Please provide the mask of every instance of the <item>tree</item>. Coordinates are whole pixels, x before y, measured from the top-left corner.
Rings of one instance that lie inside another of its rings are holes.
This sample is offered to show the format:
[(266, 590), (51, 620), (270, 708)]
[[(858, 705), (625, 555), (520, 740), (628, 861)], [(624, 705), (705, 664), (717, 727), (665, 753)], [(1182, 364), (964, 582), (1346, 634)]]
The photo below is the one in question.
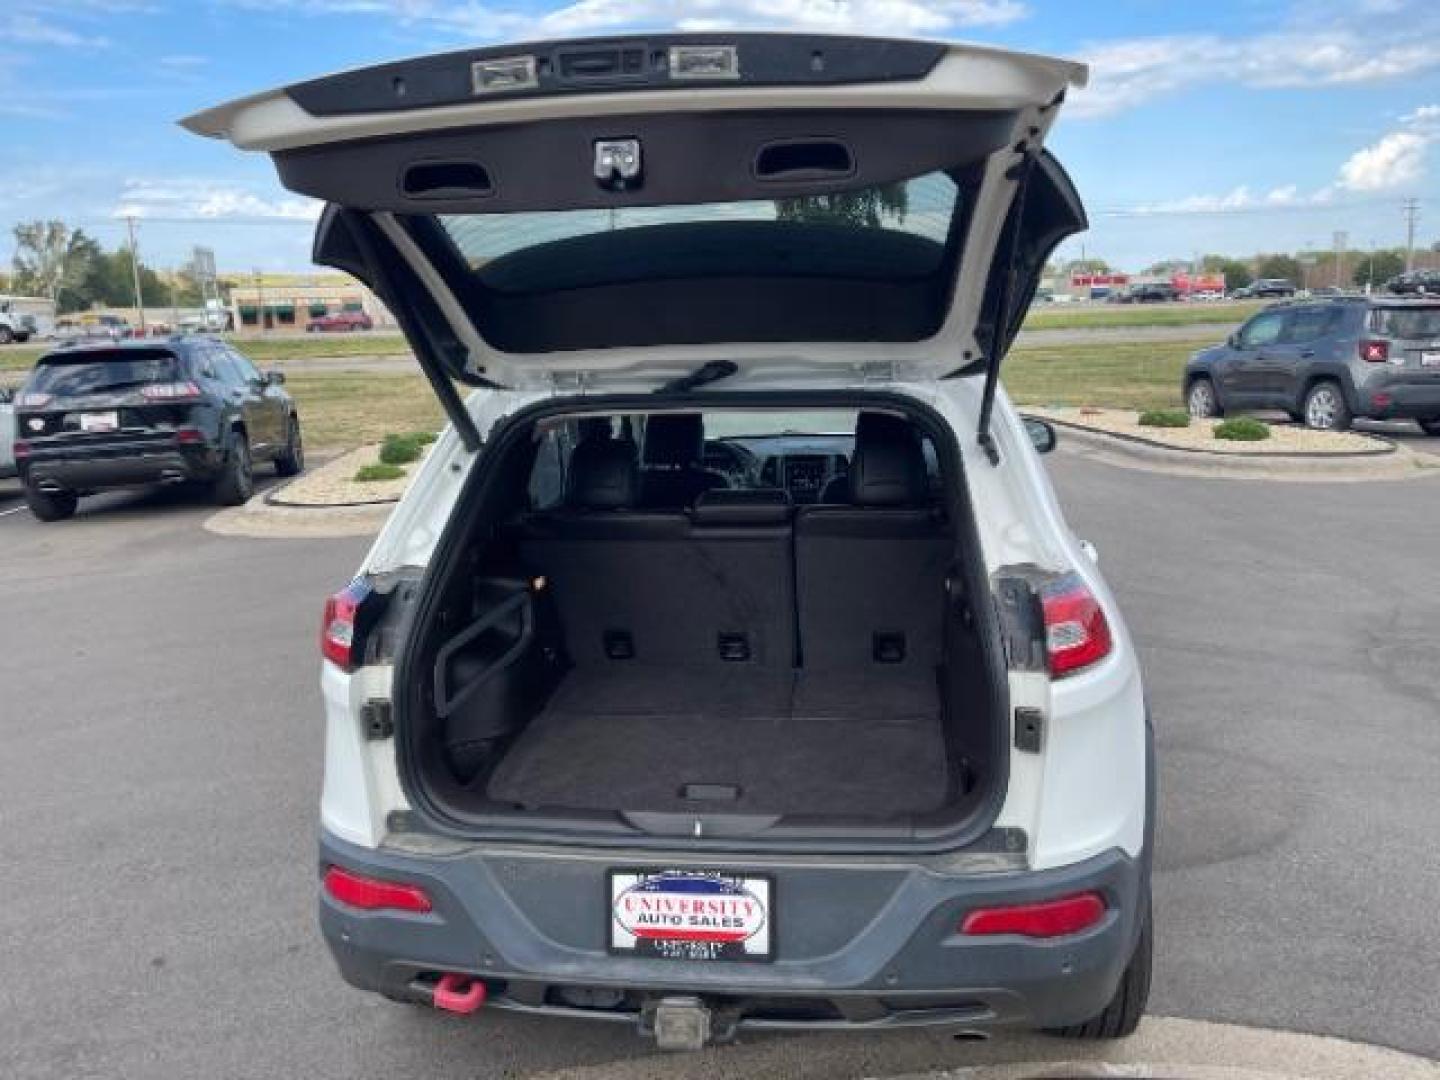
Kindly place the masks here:
[(1071, 260), (1065, 267), (1065, 273), (1070, 274), (1108, 274), (1111, 268), (1108, 263), (1103, 259), (1091, 257), (1091, 258)]
[(106, 257), (97, 241), (77, 229), (72, 245), (73, 269), (56, 295), (57, 314), (87, 310), (95, 300), (87, 288), (87, 284), (93, 276), (96, 265)]
[(1223, 274), (1226, 291), (1232, 291), (1247, 287), (1253, 282), (1254, 276), (1246, 264), (1237, 260), (1225, 258), (1220, 258), (1212, 268), (1208, 263), (1204, 266), (1207, 272)]
[(1191, 266), (1189, 260), (1171, 259), (1166, 259), (1151, 265), (1146, 271), (1147, 275), (1164, 276), (1168, 277), (1183, 272), (1188, 272)]
[(1405, 263), (1403, 255), (1394, 251), (1377, 251), (1362, 257), (1353, 274), (1353, 283), (1357, 286), (1379, 286), (1403, 272)]
[(85, 272), (84, 262), (94, 245), (81, 230), (71, 230), (64, 222), (57, 220), (44, 221), (35, 220), (18, 224), (14, 228), (16, 248), (13, 260), (16, 288), (47, 297), (58, 304), (61, 290), (79, 279)]
[(1297, 284), (1302, 281), (1304, 272), (1300, 262), (1290, 255), (1277, 254), (1263, 257), (1258, 268), (1258, 276), (1262, 278), (1273, 278), (1284, 279)]
[(839, 223), (861, 228), (881, 228), (885, 216), (893, 216), (903, 222), (908, 210), (908, 192), (904, 184), (897, 183), (853, 192), (844, 192), (831, 195), (803, 196), (776, 200), (777, 217), (783, 221), (811, 223)]

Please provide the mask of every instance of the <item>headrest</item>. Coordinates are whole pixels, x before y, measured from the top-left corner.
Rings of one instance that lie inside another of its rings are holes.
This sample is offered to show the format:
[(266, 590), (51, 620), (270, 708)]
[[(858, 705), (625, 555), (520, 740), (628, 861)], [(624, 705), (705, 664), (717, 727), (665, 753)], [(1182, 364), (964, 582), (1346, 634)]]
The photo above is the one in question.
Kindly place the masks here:
[(577, 444), (571, 456), (566, 498), (567, 506), (586, 509), (620, 509), (634, 506), (638, 499), (639, 477), (635, 445), (627, 440), (590, 439)]
[(862, 412), (857, 419), (854, 450), (849, 474), (850, 502), (857, 506), (911, 506), (926, 502), (928, 493), (927, 471), (920, 435), (909, 421), (885, 413)]
[(788, 493), (782, 489), (714, 489), (700, 495), (692, 510), (692, 520), (699, 525), (768, 525), (787, 524), (791, 514), (791, 501)]
[(646, 467), (682, 469), (697, 465), (702, 461), (704, 448), (703, 418), (699, 413), (659, 414), (648, 418), (644, 432), (643, 463)]

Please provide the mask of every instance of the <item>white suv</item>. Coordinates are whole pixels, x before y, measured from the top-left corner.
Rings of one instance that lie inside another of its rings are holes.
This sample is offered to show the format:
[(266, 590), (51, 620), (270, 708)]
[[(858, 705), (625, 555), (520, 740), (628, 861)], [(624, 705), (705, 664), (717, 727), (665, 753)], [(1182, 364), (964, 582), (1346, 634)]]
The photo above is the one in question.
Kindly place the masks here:
[(1050, 251), (1086, 224), (1076, 192), (1042, 144), (1079, 65), (953, 44), (760, 34), (680, 34), (473, 50), (338, 75), (248, 98), (189, 119), (190, 129), (271, 154), (287, 187), (329, 203), (318, 228), (316, 260), (356, 275), (381, 296), (404, 328), (452, 422), (349, 586), (328, 602), (322, 636), (327, 727), (321, 850), (321, 926), (346, 980), (363, 988), (461, 1013), (484, 1006), (633, 1022), (669, 1048), (697, 1047), (747, 1026), (1033, 1025), (1087, 1038), (1128, 1035), (1144, 1010), (1150, 977), (1151, 739), (1135, 650), (1095, 565), (1064, 523), (1039, 458), (1054, 430), (1020, 420), (998, 387), (997, 375)]

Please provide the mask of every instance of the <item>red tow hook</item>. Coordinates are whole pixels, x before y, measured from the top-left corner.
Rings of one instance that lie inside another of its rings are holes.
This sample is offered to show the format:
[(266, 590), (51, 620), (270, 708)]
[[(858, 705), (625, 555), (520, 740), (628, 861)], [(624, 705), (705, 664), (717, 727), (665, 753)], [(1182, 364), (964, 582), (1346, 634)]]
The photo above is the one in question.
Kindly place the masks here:
[(484, 1005), (486, 998), (485, 984), (479, 979), (469, 975), (457, 973), (447, 973), (442, 975), (436, 986), (433, 994), (432, 1003), (436, 1008), (456, 1014), (466, 1015), (476, 1012)]

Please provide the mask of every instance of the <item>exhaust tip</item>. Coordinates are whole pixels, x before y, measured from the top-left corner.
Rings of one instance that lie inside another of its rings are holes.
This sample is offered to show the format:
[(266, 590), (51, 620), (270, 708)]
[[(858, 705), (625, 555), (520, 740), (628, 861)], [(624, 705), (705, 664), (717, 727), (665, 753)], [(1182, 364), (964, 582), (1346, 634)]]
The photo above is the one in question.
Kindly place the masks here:
[(991, 1040), (991, 1034), (987, 1031), (976, 1029), (965, 1029), (953, 1032), (953, 1037), (956, 1041), (969, 1042), (985, 1042)]

